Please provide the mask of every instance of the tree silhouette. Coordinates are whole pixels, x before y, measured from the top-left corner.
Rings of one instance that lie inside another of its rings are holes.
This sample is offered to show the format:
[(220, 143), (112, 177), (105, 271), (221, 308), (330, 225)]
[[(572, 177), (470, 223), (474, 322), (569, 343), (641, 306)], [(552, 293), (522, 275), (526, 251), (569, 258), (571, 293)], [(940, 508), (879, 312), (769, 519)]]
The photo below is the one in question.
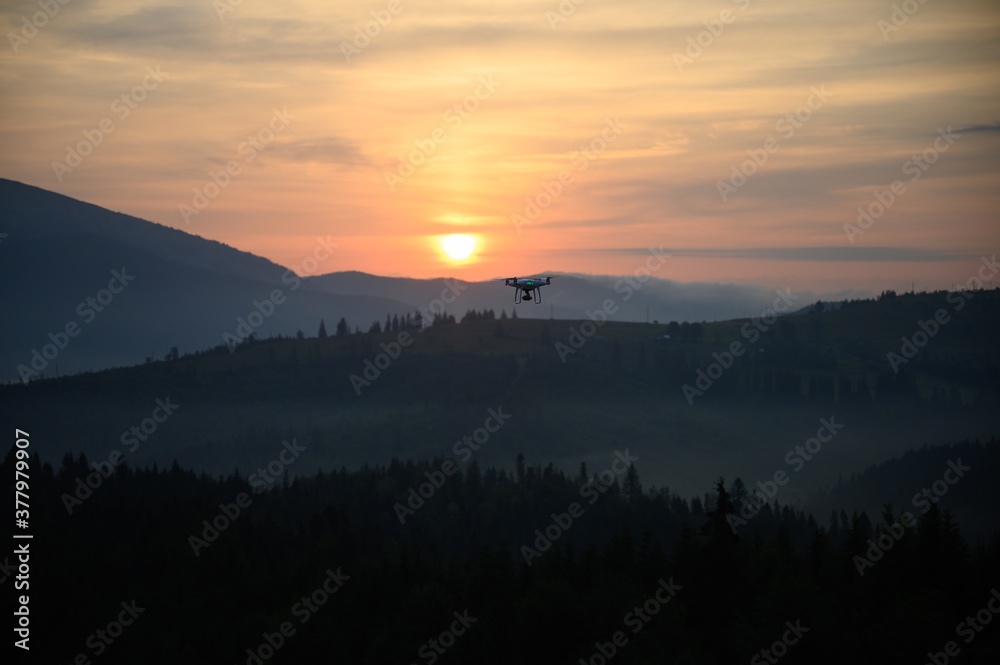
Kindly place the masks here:
[(630, 503), (637, 502), (642, 495), (642, 486), (637, 472), (634, 466), (634, 464), (630, 463), (627, 470), (623, 485), (622, 493)]

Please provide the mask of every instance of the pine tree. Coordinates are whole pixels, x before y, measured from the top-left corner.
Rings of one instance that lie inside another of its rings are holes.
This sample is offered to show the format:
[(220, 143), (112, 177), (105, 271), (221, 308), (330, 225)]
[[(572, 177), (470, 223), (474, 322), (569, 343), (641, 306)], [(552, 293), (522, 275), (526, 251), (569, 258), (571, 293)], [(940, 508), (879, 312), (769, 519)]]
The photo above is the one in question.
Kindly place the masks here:
[(624, 481), (623, 492), (624, 495), (630, 503), (635, 503), (642, 495), (642, 486), (637, 472), (633, 464), (630, 463), (628, 467)]
[(325, 324), (322, 318), (321, 321), (318, 333), (318, 338), (322, 339), (327, 337), (327, 332), (325, 328)]
[(736, 512), (735, 508), (725, 487), (723, 478), (719, 477), (716, 484), (717, 497), (714, 507), (706, 513), (706, 522), (703, 527), (703, 531), (710, 540), (731, 547), (737, 538), (726, 518)]

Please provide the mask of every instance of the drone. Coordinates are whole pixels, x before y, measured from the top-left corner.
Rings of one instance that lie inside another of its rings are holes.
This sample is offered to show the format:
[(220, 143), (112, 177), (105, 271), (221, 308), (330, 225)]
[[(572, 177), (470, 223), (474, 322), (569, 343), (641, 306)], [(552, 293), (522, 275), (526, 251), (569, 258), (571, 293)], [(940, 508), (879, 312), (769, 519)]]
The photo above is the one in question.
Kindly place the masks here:
[(527, 279), (519, 281), (517, 277), (504, 279), (505, 285), (516, 288), (514, 303), (519, 305), (522, 301), (522, 291), (524, 301), (532, 301), (532, 292), (537, 291), (535, 299), (536, 304), (541, 304), (541, 296), (540, 292), (542, 286), (551, 284), (551, 277)]

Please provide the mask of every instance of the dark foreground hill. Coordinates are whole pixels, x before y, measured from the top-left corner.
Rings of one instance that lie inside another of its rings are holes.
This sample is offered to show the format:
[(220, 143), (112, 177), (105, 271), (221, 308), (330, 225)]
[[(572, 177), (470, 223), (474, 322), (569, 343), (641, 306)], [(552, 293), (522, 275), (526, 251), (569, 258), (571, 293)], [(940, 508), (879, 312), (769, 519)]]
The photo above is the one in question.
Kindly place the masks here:
[[(549, 466), (518, 464), (513, 473), (471, 463), (463, 472), (449, 473), (446, 460), (338, 470), (274, 483), (268, 490), (237, 474), (217, 479), (182, 469), (136, 469), (124, 464), (75, 504), (66, 493), (76, 479), (94, 473), (86, 458), (67, 458), (59, 468), (31, 459), (30, 655), (44, 662), (158, 663), (470, 663), (736, 663), (946, 662), (957, 653), (968, 663), (997, 662), (1000, 634), (992, 625), (1000, 608), (1000, 531), (971, 543), (936, 505), (910, 522), (902, 511), (889, 509), (879, 516), (852, 514), (823, 529), (810, 517), (774, 502), (734, 529), (740, 483), (707, 486), (704, 501), (644, 488), (634, 466), (620, 464), (569, 475)], [(971, 476), (962, 482), (975, 494), (993, 479)], [(14, 478), (14, 449), (0, 466), (4, 478)], [(995, 465), (997, 445), (987, 450)], [(0, 585), (13, 585), (13, 572)]]

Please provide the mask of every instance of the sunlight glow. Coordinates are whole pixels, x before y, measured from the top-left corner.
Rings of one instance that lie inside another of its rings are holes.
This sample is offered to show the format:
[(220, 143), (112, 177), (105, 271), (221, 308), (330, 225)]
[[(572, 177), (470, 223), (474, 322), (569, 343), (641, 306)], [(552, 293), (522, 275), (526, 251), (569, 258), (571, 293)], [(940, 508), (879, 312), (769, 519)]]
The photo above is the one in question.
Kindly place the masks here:
[(465, 234), (452, 234), (442, 237), (440, 240), (442, 250), (450, 260), (458, 262), (467, 260), (473, 254), (477, 245), (477, 237)]

